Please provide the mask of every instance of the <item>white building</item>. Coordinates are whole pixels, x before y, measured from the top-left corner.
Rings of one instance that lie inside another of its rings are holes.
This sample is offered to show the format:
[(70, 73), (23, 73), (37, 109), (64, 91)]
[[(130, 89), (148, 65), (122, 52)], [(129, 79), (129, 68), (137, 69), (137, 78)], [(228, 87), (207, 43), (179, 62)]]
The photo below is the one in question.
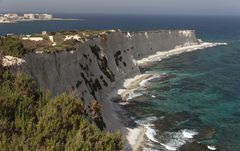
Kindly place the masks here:
[(0, 23), (10, 23), (11, 21), (7, 18), (3, 16), (0, 16)]
[(44, 19), (49, 19), (49, 20), (53, 19), (53, 15), (51, 14), (44, 14), (43, 13)]
[(24, 18), (26, 19), (35, 20), (33, 19), (42, 20), (40, 19), (45, 20), (49, 20), (53, 19), (53, 15), (51, 14), (24, 14)]
[(42, 31), (42, 35), (47, 35), (47, 31)]
[(25, 14), (23, 15), (25, 19), (35, 19), (35, 14)]
[(4, 21), (5, 18), (1, 16), (0, 17), (0, 21)]
[(51, 20), (53, 19), (53, 15), (51, 14), (37, 14), (29, 13), (25, 14), (22, 16), (18, 16), (18, 14), (14, 13), (9, 13), (7, 14), (0, 14), (0, 23), (14, 23), (20, 21), (38, 20)]
[(15, 13), (10, 13), (2, 15), (6, 18), (18, 18), (18, 15)]

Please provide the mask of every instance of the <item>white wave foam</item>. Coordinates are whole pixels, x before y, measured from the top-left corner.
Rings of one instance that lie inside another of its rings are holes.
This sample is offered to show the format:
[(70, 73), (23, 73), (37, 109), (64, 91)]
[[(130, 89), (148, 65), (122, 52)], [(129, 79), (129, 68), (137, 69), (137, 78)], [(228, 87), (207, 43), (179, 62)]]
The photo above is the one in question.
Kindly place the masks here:
[(139, 124), (140, 125), (144, 126), (146, 130), (146, 134), (145, 132), (147, 138), (151, 141), (157, 143), (159, 143), (157, 139), (155, 137), (157, 133), (155, 129), (152, 127), (155, 125), (151, 124), (158, 119), (156, 116), (152, 116), (154, 117), (149, 117), (142, 120), (136, 120), (135, 122)]
[(199, 43), (201, 44), (192, 45), (179, 48), (176, 48), (172, 50), (164, 51), (157, 52), (157, 53), (146, 58), (140, 59), (142, 60), (137, 60), (137, 64), (141, 66), (148, 65), (146, 64), (154, 62), (158, 61), (161, 61), (162, 59), (169, 58), (171, 56), (177, 55), (185, 52), (189, 52), (199, 50), (204, 49), (221, 45), (228, 45), (228, 43), (216, 43), (204, 42)]
[(145, 126), (145, 127), (147, 130), (146, 129), (146, 134), (147, 138), (153, 142), (158, 143), (160, 142), (155, 138), (155, 137), (157, 133), (156, 132), (152, 127), (148, 125), (149, 126)]
[(192, 138), (196, 135), (198, 134), (198, 132), (192, 131), (186, 129), (182, 131), (183, 137), (191, 139)]
[(183, 145), (188, 142), (191, 141), (191, 140), (194, 136), (198, 134), (198, 132), (190, 130), (184, 129), (185, 130), (181, 130), (176, 132), (165, 132), (161, 137), (160, 135), (159, 141), (162, 143), (159, 143), (167, 149), (167, 150), (171, 150), (172, 151), (176, 150)]
[(202, 43), (204, 41), (202, 39), (198, 39), (198, 42)]
[(147, 84), (149, 80), (147, 79), (143, 80), (138, 84), (142, 87), (146, 87)]
[(151, 95), (152, 98), (156, 98), (156, 96), (155, 95)]
[(176, 151), (177, 149), (177, 148), (163, 144), (161, 142), (162, 147), (163, 146), (168, 150), (172, 151)]
[(129, 102), (119, 102), (120, 105), (124, 106), (129, 104)]
[(127, 101), (132, 99), (143, 95), (142, 93), (132, 92), (128, 95), (128, 96), (126, 100), (127, 100)]
[(142, 126), (145, 126), (152, 125), (152, 123), (158, 119), (156, 116), (152, 116), (154, 117), (150, 117), (143, 119), (134, 121), (137, 123)]
[(202, 47), (198, 48), (199, 49), (204, 49), (217, 46), (224, 45), (228, 45), (228, 43), (214, 43), (204, 42)]
[(155, 149), (143, 147), (143, 151), (159, 151), (159, 149)]
[[(164, 150), (172, 151), (176, 151), (180, 147), (188, 142), (190, 142), (193, 140), (194, 136), (198, 134), (198, 132), (194, 130), (190, 130), (186, 129), (180, 130), (176, 132), (164, 132), (161, 136), (157, 137), (157, 130), (155, 129), (154, 128), (153, 122), (160, 118), (158, 118), (155, 116), (151, 117), (150, 117), (143, 119), (145, 120), (136, 120), (136, 124), (137, 123), (145, 127), (146, 131), (146, 136), (150, 142), (156, 143), (164, 147), (166, 149)], [(146, 148), (146, 151), (150, 150), (152, 149)]]
[(147, 79), (142, 80), (139, 84), (141, 87), (145, 87), (148, 86), (149, 81), (154, 79), (159, 78), (162, 76), (160, 75), (154, 75), (152, 76)]
[(214, 146), (209, 146), (208, 144), (207, 148), (210, 150), (216, 150), (218, 149)]

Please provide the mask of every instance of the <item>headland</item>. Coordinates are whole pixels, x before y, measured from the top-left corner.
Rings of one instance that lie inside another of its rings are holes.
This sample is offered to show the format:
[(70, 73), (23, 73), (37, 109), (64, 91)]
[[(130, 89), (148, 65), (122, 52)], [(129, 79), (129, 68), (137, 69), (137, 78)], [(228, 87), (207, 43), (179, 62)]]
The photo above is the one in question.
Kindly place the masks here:
[(7, 24), (12, 23), (24, 22), (41, 21), (45, 21), (62, 20), (81, 20), (79, 19), (72, 19), (56, 18), (52, 15), (54, 14), (50, 14), (44, 13), (38, 14), (30, 13), (24, 14), (21, 16), (16, 13), (8, 13), (6, 14), (0, 14), (0, 24), (2, 23), (3, 25), (3, 23)]
[[(37, 35), (23, 35), (12, 37), (15, 40), (20, 41), (23, 49), (23, 53), (19, 55), (17, 54), (14, 58), (10, 57), (11, 53), (6, 51), (5, 60), (6, 66), (16, 64), (21, 70), (25, 72), (35, 80), (43, 90), (49, 91), (56, 96), (62, 93), (70, 93), (83, 101), (86, 107), (90, 104), (92, 100), (96, 100), (102, 104), (102, 111), (103, 119), (106, 124), (106, 131), (116, 131), (120, 130), (125, 140), (125, 150), (136, 150), (140, 148), (142, 143), (146, 138), (144, 133), (148, 130), (139, 124), (135, 123), (127, 114), (124, 110), (124, 104), (128, 102), (128, 97), (131, 97), (131, 93), (146, 79), (155, 76), (148, 74), (142, 74), (139, 67), (145, 67), (174, 55), (215, 46), (219, 44), (205, 43), (198, 40), (194, 30), (162, 30), (135, 32), (127, 32), (119, 30), (102, 30), (100, 31), (65, 31), (50, 33), (44, 33)], [(7, 38), (3, 36), (1, 39)]]

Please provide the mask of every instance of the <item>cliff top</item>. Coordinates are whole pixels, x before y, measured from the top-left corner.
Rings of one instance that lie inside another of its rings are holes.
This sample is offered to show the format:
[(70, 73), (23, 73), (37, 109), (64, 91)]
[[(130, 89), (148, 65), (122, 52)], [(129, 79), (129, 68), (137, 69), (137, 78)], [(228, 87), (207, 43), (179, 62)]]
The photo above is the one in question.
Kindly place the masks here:
[(11, 35), (1, 36), (0, 39), (0, 52), (1, 52), (5, 55), (15, 56), (16, 57), (20, 57), (29, 52), (37, 51), (40, 52), (50, 52), (65, 51), (74, 50), (75, 44), (77, 42), (84, 42), (90, 39), (92, 39), (101, 36), (99, 35), (104, 35), (109, 34), (113, 32), (115, 32), (115, 30), (72, 30), (65, 31), (67, 30), (60, 30), (62, 31), (52, 32), (43, 32), (42, 34), (24, 35)]
[(169, 30), (150, 30), (148, 31), (130, 32), (118, 30), (63, 30), (55, 32), (42, 32), (42, 34), (24, 35), (11, 35), (1, 36), (0, 39), (0, 52), (5, 55), (8, 55), (17, 57), (21, 57), (26, 53), (35, 51), (36, 52), (53, 52), (66, 51), (75, 50), (75, 44), (78, 42), (82, 42), (82, 43), (91, 39), (97, 38), (104, 35), (110, 34), (115, 32), (119, 32), (128, 34), (130, 36), (134, 33), (142, 33), (149, 32), (147, 33), (164, 32), (169, 31), (196, 32), (193, 30), (180, 30), (173, 29)]

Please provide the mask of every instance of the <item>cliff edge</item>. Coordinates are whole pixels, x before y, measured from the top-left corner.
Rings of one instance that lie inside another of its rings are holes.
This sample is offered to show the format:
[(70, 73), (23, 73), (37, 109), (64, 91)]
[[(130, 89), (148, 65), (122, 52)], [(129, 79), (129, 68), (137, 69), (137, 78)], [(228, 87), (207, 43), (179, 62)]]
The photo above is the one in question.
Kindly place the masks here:
[(37, 82), (43, 90), (48, 90), (54, 94), (52, 95), (58, 95), (64, 92), (70, 93), (84, 101), (86, 108), (92, 100), (98, 100), (103, 106), (103, 118), (108, 130), (113, 131), (121, 129), (123, 133), (127, 133), (126, 129), (123, 129), (124, 125), (119, 121), (115, 111), (119, 108), (110, 99), (117, 95), (117, 90), (123, 86), (124, 79), (133, 77), (141, 73), (140, 72), (138, 61), (160, 52), (166, 52), (173, 49), (198, 45), (199, 43), (193, 30), (157, 30), (155, 31), (133, 32), (116, 31), (109, 33), (101, 34), (97, 37), (92, 38), (82, 41), (76, 43), (73, 50), (54, 52), (39, 52), (39, 51), (28, 53), (24, 56), (23, 70), (36, 80)]
[(84, 42), (78, 42), (75, 46), (75, 50), (69, 51), (46, 53), (34, 52), (26, 54), (24, 58), (25, 62), (23, 65), (25, 71), (33, 77), (43, 89), (48, 90), (55, 95), (61, 94), (63, 92), (73, 92), (87, 104), (93, 99), (101, 101), (101, 98), (107, 97), (109, 93), (119, 82), (128, 77), (134, 76), (140, 73), (137, 60), (143, 59), (160, 51), (165, 51), (180, 47), (189, 46), (199, 44), (194, 31), (190, 30), (157, 30), (159, 31), (135, 32), (131, 33), (127, 32), (118, 31), (106, 34), (99, 37), (90, 39)]

